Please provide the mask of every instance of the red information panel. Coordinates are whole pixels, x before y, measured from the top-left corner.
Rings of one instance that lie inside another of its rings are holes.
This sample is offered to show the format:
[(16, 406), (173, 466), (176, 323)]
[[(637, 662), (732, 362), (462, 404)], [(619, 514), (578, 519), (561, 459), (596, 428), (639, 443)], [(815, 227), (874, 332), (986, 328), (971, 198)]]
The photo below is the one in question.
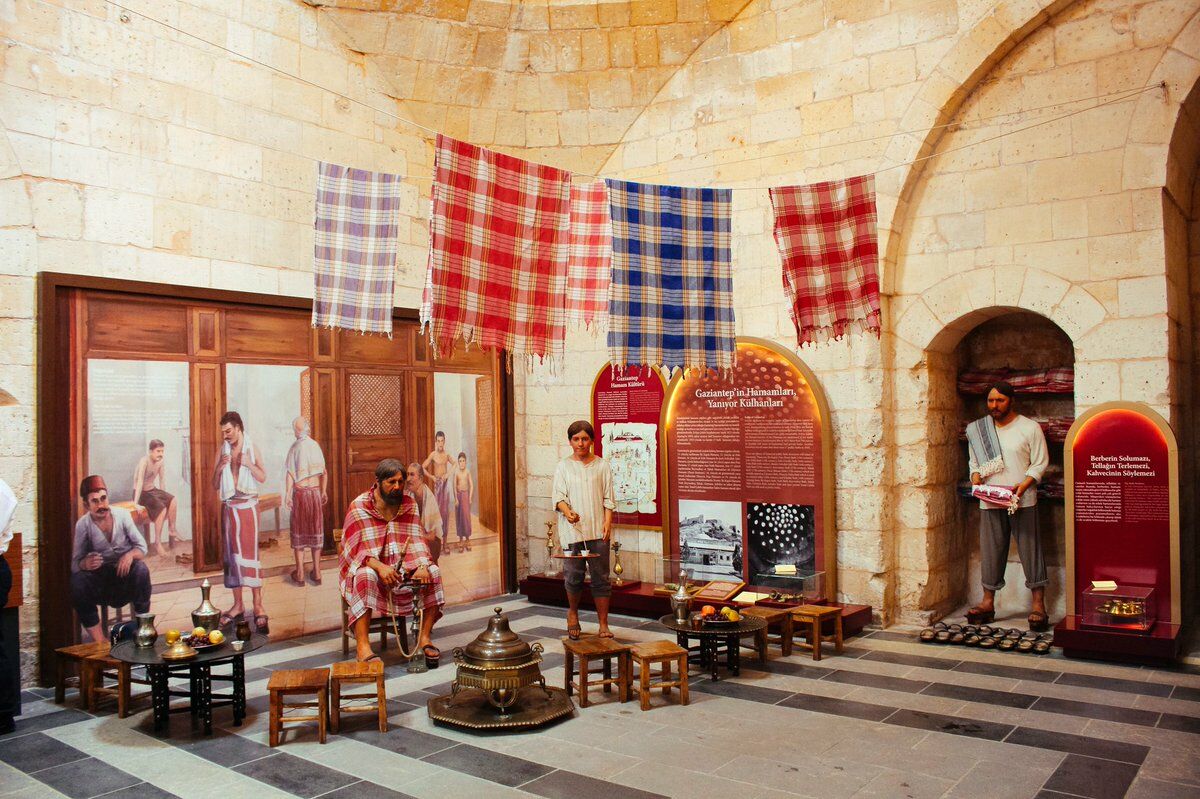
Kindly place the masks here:
[(612, 470), (617, 507), (614, 516), (614, 524), (650, 528), (662, 528), (662, 502), (659, 481), (660, 469), (659, 424), (665, 392), (664, 382), (658, 372), (648, 369), (630, 373), (616, 372), (606, 365), (598, 374), (592, 389), (592, 418), (596, 436), (594, 451), (608, 460)]
[(752, 585), (763, 585), (764, 577), (794, 568), (798, 575), (829, 571), (826, 528), (833, 505), (827, 498), (822, 406), (816, 387), (792, 356), (763, 342), (738, 340), (736, 367), (730, 380), (714, 376), (675, 381), (668, 402), (665, 435), (668, 464), (668, 494), (671, 504), (670, 535), (672, 552), (695, 579), (740, 579)]
[(1115, 408), (1101, 411), (1083, 420), (1075, 431), (1070, 455), (1072, 472), (1068, 491), (1073, 492), (1074, 585), (1077, 593), (1087, 589), (1093, 580), (1112, 580), (1121, 586), (1154, 587), (1159, 621), (1179, 623), (1172, 612), (1173, 580), (1173, 553), (1171, 479), (1173, 454), (1165, 434), (1150, 418), (1133, 409)]

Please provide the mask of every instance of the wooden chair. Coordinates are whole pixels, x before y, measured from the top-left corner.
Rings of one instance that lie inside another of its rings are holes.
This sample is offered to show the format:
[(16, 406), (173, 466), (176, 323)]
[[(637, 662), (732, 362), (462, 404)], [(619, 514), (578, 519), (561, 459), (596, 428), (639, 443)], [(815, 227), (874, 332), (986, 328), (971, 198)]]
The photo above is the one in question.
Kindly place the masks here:
[[(602, 686), (604, 694), (611, 693), (613, 684), (618, 687), (620, 703), (628, 701), (631, 683), (631, 646), (612, 639), (590, 636), (576, 640), (561, 638), (565, 654), (564, 687), (569, 695), (577, 688), (577, 700), (580, 708), (586, 708), (589, 703), (588, 692), (590, 687)], [(596, 672), (590, 668), (591, 661), (600, 660), (602, 679), (593, 680), (589, 677)], [(615, 658), (617, 662), (617, 678), (612, 677), (612, 662)], [(579, 663), (577, 683), (574, 664), (576, 657)]]
[[(332, 701), (331, 706), (331, 728), (334, 733), (339, 733), (341, 713), (377, 712), (379, 732), (387, 732), (388, 726), (383, 662), (377, 660), (362, 662), (352, 660), (332, 664), (331, 671)], [(374, 684), (374, 691), (354, 694), (341, 692), (343, 684)], [(362, 704), (367, 700), (373, 700), (373, 704)], [(343, 702), (352, 702), (352, 705), (343, 706)]]
[[(810, 605), (800, 605), (791, 611), (798, 632), (804, 632), (807, 640), (804, 645), (812, 648), (814, 661), (822, 660), (822, 640), (831, 639), (834, 643), (837, 654), (843, 653), (843, 632), (841, 608)], [(827, 619), (832, 621), (834, 630), (832, 635), (823, 637), (822, 626)]]
[[(370, 633), (379, 633), (379, 642), (381, 651), (386, 651), (388, 647), (388, 637), (392, 630), (392, 621), (391, 617), (379, 615), (371, 617), (369, 629)], [(341, 601), (342, 625), (342, 648), (344, 657), (349, 657), (351, 642), (355, 641), (353, 629), (349, 626), (348, 605), (343, 597)], [(406, 652), (409, 648), (409, 642), (407, 616), (395, 616), (396, 629), (400, 637), (400, 646)]]
[[(283, 724), (317, 721), (318, 726), (318, 741), (323, 745), (326, 741), (327, 720), (329, 713), (329, 685), (330, 671), (327, 667), (318, 669), (280, 670), (272, 672), (268, 683), (269, 701), (269, 746), (274, 747), (279, 745)], [(285, 716), (287, 709), (318, 708), (317, 715)], [(307, 696), (316, 695), (317, 701), (288, 701), (289, 696)]]
[[(767, 626), (755, 635), (753, 648), (757, 651), (760, 661), (765, 662), (767, 658), (767, 650), (769, 645), (773, 643), (780, 645), (782, 657), (788, 657), (792, 654), (794, 633), (793, 617), (790, 608), (778, 608), (758, 606), (752, 606), (739, 609), (740, 615), (761, 618), (767, 621)], [(778, 625), (779, 634), (772, 636), (769, 629), (773, 625)]]
[[(681, 705), (689, 704), (688, 677), (688, 650), (670, 641), (660, 640), (635, 644), (631, 648), (631, 658), (638, 664), (639, 674), (639, 693), (641, 710), (645, 711), (650, 709), (650, 697), (653, 689), (661, 688), (664, 696), (670, 696), (672, 688), (679, 687)], [(651, 670), (654, 663), (661, 663), (661, 673), (659, 682), (651, 682)], [(678, 678), (672, 679), (672, 663), (678, 666)]]
[(56, 662), (55, 703), (62, 704), (65, 700), (65, 692), (68, 687), (78, 687), (82, 707), (86, 708), (88, 704), (88, 685), (83, 678), (83, 669), (84, 661), (91, 656), (101, 654), (107, 656), (111, 647), (109, 641), (99, 641), (62, 647), (55, 650)]
[[(391, 617), (383, 616), (373, 616), (370, 622), (370, 632), (378, 632), (381, 651), (386, 651), (388, 647), (388, 634), (392, 629)], [(349, 657), (351, 641), (354, 641), (354, 633), (349, 624), (348, 611), (348, 606), (343, 596), (341, 602), (342, 634), (342, 645), (343, 657)], [(409, 644), (407, 618), (403, 616), (395, 616), (396, 628), (400, 637), (400, 645), (403, 650), (409, 650)], [(339, 553), (344, 532), (343, 528), (334, 528), (333, 535), (336, 549)]]

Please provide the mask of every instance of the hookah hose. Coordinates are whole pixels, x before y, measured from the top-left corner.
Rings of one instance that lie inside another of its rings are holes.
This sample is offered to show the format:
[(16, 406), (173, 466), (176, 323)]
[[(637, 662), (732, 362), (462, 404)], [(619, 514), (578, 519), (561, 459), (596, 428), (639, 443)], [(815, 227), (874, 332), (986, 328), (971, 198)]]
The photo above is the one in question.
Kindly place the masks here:
[(413, 595), (413, 619), (416, 626), (416, 632), (412, 646), (412, 651), (405, 651), (404, 644), (404, 638), (399, 633), (397, 623), (392, 591), (388, 590), (388, 607), (390, 620), (397, 645), (403, 657), (407, 660), (411, 660), (420, 648), (419, 640), (421, 627), (425, 610), (423, 604), (419, 601), (418, 586), (423, 590), (430, 584), (414, 582), (410, 578), (401, 583), (402, 587), (407, 586)]

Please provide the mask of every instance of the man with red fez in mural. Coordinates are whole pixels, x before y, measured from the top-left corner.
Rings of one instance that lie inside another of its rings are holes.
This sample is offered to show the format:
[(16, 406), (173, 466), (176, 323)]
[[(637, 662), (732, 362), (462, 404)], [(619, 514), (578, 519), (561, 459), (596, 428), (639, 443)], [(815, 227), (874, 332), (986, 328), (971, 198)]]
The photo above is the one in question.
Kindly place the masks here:
[(1048, 583), (1037, 520), (1036, 486), (1050, 462), (1044, 435), (1039, 423), (1015, 412), (1015, 390), (1008, 382), (992, 383), (987, 396), (988, 415), (971, 423), (967, 430), (970, 477), (973, 486), (995, 486), (1012, 490), (1011, 507), (998, 507), (980, 499), (980, 551), (983, 600), (967, 612), (970, 623), (987, 623), (995, 618), (995, 593), (1003, 587), (1011, 536), (1015, 536), (1027, 586), (1032, 592), (1032, 610), (1028, 618), (1030, 630), (1045, 630), (1048, 620), (1045, 604), (1045, 588)]
[(344, 521), (344, 532), (340, 552), (340, 589), (348, 607), (348, 620), (356, 640), (356, 657), (360, 662), (379, 658), (370, 648), (369, 629), (372, 614), (388, 616), (413, 615), (414, 597), (424, 610), (417, 639), (431, 668), (436, 667), (441, 653), (431, 640), (433, 625), (444, 603), (440, 572), (433, 562), (424, 537), (416, 500), (406, 490), (406, 472), (403, 462), (389, 458), (380, 462), (375, 471), (376, 483), (352, 502)]
[(261, 564), (259, 555), (258, 486), (267, 480), (260, 452), (245, 433), (242, 418), (237, 412), (228, 411), (219, 419), (223, 443), (212, 478), (213, 488), (218, 491), (222, 502), (222, 536), (224, 583), (233, 593), (234, 605), (221, 614), (220, 626), (228, 626), (244, 618), (244, 587), (250, 587), (252, 594), (255, 627), (261, 634), (269, 634), (268, 619), (263, 605)]
[(149, 569), (144, 561), (147, 551), (147, 544), (126, 509), (110, 506), (107, 487), (102, 477), (93, 474), (82, 481), (79, 492), (88, 510), (77, 522), (75, 527), (71, 563), (70, 587), (72, 602), (80, 624), (87, 629), (92, 641), (103, 641), (107, 637), (101, 626), (98, 605), (102, 604), (116, 608), (132, 603), (135, 613), (148, 613), (150, 608), (151, 582)]

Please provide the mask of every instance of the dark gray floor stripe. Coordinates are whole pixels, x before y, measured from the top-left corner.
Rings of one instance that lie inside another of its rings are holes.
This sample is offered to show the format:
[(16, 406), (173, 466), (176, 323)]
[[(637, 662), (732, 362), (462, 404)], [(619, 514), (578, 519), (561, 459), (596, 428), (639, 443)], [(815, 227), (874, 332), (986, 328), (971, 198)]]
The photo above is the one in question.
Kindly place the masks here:
[(984, 704), (997, 705), (1022, 709), (1028, 709), (1038, 697), (1025, 694), (950, 684), (932, 683), (920, 693), (926, 695), (957, 699)]
[(1143, 763), (1150, 750), (1148, 746), (1066, 733), (1025, 727), (1017, 727), (1004, 742), (1068, 753), (1078, 754), (1139, 765)]
[[(359, 782), (358, 777), (282, 752), (237, 766), (231, 770), (300, 797), (314, 797)], [(285, 730), (285, 734), (295, 735), (300, 728), (291, 728), (290, 733)], [(315, 730), (308, 730), (309, 735), (315, 735)]]
[(1059, 684), (1100, 689), (1119, 692), (1161, 697), (1167, 697), (1171, 695), (1173, 686), (1140, 681), (1065, 672), (1055, 681)]
[(942, 670), (952, 670), (961, 662), (956, 660), (901, 653), (884, 650), (868, 650), (866, 654), (862, 655), (861, 659), (866, 660), (921, 667)]
[(941, 714), (903, 709), (898, 709), (895, 713), (885, 719), (885, 723), (913, 728), (996, 741), (1002, 741), (1015, 729), (1015, 725), (960, 718)]
[(1187, 687), (1178, 685), (1173, 688), (1170, 698), (1196, 702), (1200, 702), (1200, 688)]
[(1104, 705), (1095, 703), (1042, 696), (1037, 699), (1030, 709), (1041, 711), (1150, 727), (1156, 726), (1162, 714), (1158, 712), (1132, 708)]
[(864, 702), (801, 693), (797, 693), (777, 703), (782, 706), (811, 711), (828, 715), (834, 715), (873, 721), (882, 721), (898, 709)]
[(991, 663), (972, 661), (961, 661), (953, 670), (962, 672), (1020, 680), (1038, 682), (1055, 682), (1062, 672), (1008, 665), (1000, 663)]
[(322, 795), (319, 799), (414, 799), (410, 795), (396, 791), (374, 783), (364, 781), (360, 781)]
[(1157, 725), (1160, 728), (1196, 734), (1200, 734), (1200, 717), (1194, 716), (1187, 716), (1175, 714), (1163, 713)]
[(833, 682), (880, 689), (912, 693), (919, 693), (930, 685), (930, 682), (870, 673), (839, 670), (829, 672), (823, 679), (828, 682)]
[(129, 789), (143, 782), (140, 778), (89, 756), (84, 760), (67, 763), (31, 773), (32, 777), (61, 793), (73, 799), (89, 799), (123, 789)]
[(10, 740), (23, 735), (83, 721), (93, 718), (90, 714), (71, 708), (64, 708), (63, 710), (17, 718), (15, 722), (15, 732), (3, 737), (0, 741)]
[(1046, 782), (1043, 788), (1089, 799), (1122, 799), (1138, 773), (1139, 766), (1131, 764), (1074, 754), (1069, 754)]
[(0, 738), (0, 761), (26, 773), (31, 773), (44, 769), (69, 763), (82, 761), (89, 757), (86, 753), (39, 732), (17, 737), (7, 736)]
[(520, 786), (521, 790), (552, 799), (666, 799), (664, 795), (649, 792), (597, 779), (579, 774), (557, 770)]
[(554, 768), (501, 753), (466, 744), (460, 744), (426, 756), (422, 760), (439, 766), (511, 787), (515, 787), (543, 776), (555, 770)]

